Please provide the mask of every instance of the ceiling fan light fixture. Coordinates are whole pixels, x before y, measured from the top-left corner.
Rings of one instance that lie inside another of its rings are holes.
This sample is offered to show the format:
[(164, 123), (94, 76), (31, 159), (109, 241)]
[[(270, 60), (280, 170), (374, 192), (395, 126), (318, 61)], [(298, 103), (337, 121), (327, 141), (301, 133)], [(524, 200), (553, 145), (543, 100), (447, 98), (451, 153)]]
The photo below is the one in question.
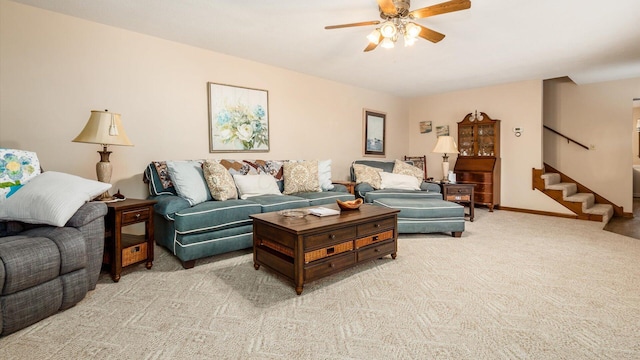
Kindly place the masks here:
[(374, 29), (367, 37), (367, 38), (369, 41), (369, 42), (377, 45), (379, 43), (381, 34), (379, 30), (378, 29)]
[(394, 23), (390, 21), (386, 21), (380, 28), (380, 33), (386, 38), (391, 38), (395, 36), (397, 32), (397, 29)]
[(385, 37), (382, 41), (380, 46), (384, 48), (389, 49), (394, 48), (394, 41), (391, 39), (387, 37)]
[(416, 38), (409, 35), (410, 34), (405, 34), (404, 37), (404, 45), (405, 47), (414, 45), (416, 40)]
[(417, 38), (421, 31), (420, 27), (417, 25), (411, 22), (410, 22), (406, 24), (405, 29), (405, 34), (408, 35), (413, 38)]

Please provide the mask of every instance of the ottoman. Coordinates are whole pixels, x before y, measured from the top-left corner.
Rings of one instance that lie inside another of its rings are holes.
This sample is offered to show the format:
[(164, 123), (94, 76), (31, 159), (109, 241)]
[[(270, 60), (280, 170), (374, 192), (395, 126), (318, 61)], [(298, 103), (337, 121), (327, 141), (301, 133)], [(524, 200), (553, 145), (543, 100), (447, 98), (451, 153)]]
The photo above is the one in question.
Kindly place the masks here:
[(456, 237), (460, 237), (465, 228), (464, 211), (464, 207), (459, 204), (439, 199), (430, 199), (426, 198), (418, 199), (381, 198), (374, 200), (373, 204), (400, 210), (398, 217), (398, 233), (424, 233), (451, 232), (452, 236)]

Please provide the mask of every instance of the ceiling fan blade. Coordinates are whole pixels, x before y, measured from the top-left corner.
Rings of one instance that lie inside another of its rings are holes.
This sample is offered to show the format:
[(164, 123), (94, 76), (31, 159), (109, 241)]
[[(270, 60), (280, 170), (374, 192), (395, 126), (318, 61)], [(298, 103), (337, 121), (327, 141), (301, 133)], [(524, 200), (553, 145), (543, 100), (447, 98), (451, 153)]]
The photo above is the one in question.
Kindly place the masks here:
[(397, 10), (392, 0), (377, 0), (379, 7), (382, 12), (383, 13), (389, 15), (397, 15)]
[(468, 9), (471, 7), (471, 0), (452, 0), (438, 4), (415, 10), (410, 12), (409, 15), (415, 18), (424, 18), (432, 16), (451, 12)]
[(434, 43), (436, 43), (442, 40), (445, 36), (445, 35), (436, 31), (430, 29), (418, 24), (415, 24), (421, 28), (421, 30), (418, 36), (422, 38), (430, 41)]
[(377, 43), (371, 42), (368, 45), (364, 50), (364, 52), (367, 52), (373, 50), (382, 42), (383, 38), (383, 37), (380, 33)]
[(350, 27), (361, 26), (376, 25), (380, 24), (380, 21), (376, 20), (374, 21), (360, 22), (356, 23), (352, 23), (337, 25), (325, 26), (325, 29), (334, 29)]

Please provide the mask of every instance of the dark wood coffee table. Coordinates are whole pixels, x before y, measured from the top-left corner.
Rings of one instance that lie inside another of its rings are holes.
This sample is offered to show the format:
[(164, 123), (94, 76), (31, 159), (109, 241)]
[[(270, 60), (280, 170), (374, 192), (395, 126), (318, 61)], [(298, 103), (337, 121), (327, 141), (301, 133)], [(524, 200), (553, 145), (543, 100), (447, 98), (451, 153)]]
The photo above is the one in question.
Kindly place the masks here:
[[(295, 285), (296, 294), (301, 295), (305, 283), (330, 275), (365, 261), (389, 255), (395, 260), (397, 253), (397, 214), (400, 210), (364, 204), (358, 210), (342, 211), (340, 215), (320, 217), (309, 215), (303, 218), (287, 218), (275, 212), (252, 215), (253, 221), (253, 251), (254, 267), (257, 271), (262, 265), (292, 281)], [(323, 207), (338, 209), (337, 205), (324, 205)]]

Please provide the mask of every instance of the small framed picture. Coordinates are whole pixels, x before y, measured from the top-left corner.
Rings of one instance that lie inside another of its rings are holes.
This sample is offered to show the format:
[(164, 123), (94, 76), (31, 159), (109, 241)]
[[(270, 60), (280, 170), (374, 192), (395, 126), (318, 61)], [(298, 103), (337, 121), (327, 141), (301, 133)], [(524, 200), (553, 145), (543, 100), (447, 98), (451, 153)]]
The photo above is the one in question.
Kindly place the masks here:
[(421, 121), (419, 124), (420, 133), (428, 133), (432, 132), (432, 122), (430, 121)]
[(448, 125), (444, 125), (442, 126), (438, 126), (436, 127), (436, 131), (437, 137), (444, 136), (449, 136), (449, 127)]

